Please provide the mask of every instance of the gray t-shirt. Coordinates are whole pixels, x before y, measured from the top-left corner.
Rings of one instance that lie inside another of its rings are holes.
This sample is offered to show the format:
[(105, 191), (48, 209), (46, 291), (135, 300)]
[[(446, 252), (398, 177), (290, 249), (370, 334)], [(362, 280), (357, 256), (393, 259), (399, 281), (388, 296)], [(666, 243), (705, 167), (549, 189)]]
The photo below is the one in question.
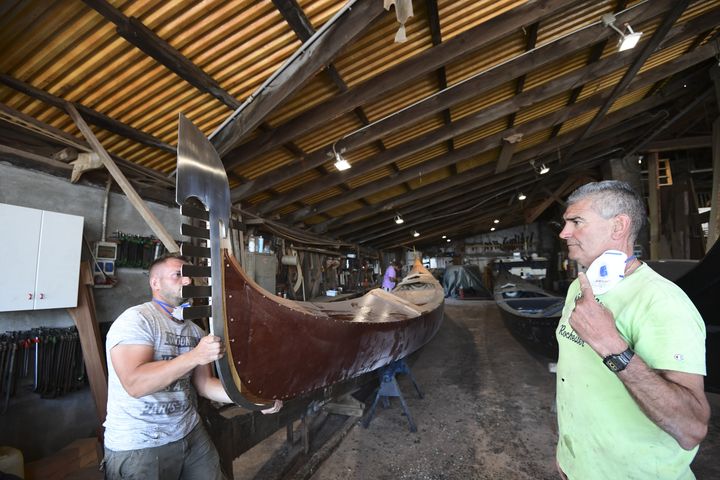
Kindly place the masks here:
[(115, 452), (160, 446), (183, 438), (198, 424), (197, 397), (191, 381), (192, 371), (177, 380), (161, 391), (135, 399), (125, 391), (113, 367), (110, 352), (113, 347), (120, 344), (131, 345), (148, 345), (154, 347), (154, 360), (169, 360), (194, 348), (204, 334), (199, 327), (190, 321), (177, 322), (156, 308), (151, 301), (128, 309), (115, 320), (107, 335), (106, 348), (108, 363), (108, 396), (107, 415), (105, 423), (105, 447)]

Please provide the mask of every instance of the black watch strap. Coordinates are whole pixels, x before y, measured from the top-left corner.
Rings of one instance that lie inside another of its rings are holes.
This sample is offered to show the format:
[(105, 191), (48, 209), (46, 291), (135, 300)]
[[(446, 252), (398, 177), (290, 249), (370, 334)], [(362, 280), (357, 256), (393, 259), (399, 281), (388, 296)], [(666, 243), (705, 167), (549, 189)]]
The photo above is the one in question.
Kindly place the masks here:
[(625, 369), (634, 355), (634, 351), (630, 348), (628, 348), (619, 354), (615, 354), (609, 355), (603, 359), (603, 363), (612, 371), (616, 373), (621, 371)]

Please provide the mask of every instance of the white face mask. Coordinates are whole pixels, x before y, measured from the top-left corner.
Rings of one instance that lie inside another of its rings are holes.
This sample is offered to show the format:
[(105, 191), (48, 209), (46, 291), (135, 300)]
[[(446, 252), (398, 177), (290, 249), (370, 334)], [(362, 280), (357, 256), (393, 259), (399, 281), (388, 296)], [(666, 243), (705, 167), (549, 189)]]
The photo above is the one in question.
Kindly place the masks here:
[(173, 317), (178, 320), (184, 320), (183, 315), (183, 309), (191, 306), (191, 302), (186, 302), (174, 308), (170, 314)]
[(591, 286), (594, 295), (600, 295), (606, 293), (618, 284), (624, 277), (627, 255), (621, 251), (615, 250), (608, 250), (593, 261), (587, 270), (586, 275)]

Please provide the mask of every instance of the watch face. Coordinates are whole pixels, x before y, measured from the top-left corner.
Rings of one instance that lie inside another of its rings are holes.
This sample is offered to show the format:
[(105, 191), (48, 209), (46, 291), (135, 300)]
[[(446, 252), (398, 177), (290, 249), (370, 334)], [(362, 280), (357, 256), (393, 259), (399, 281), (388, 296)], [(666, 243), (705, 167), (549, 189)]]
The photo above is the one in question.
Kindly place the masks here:
[(614, 372), (618, 372), (624, 370), (627, 366), (635, 353), (629, 348), (627, 350), (619, 354), (615, 355), (610, 355), (604, 358), (603, 362), (610, 370)]
[(605, 364), (611, 371), (616, 372), (624, 368), (625, 364), (624, 366), (621, 362), (619, 366), (617, 360), (617, 357), (615, 356), (603, 360)]

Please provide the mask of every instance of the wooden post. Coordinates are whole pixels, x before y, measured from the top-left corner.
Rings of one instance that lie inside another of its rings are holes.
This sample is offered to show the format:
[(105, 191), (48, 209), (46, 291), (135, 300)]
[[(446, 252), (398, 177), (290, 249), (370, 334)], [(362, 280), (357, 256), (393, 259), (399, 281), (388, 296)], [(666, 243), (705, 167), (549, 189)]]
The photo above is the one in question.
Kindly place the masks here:
[(658, 260), (659, 256), (660, 238), (660, 208), (658, 186), (658, 152), (652, 152), (648, 154), (648, 193), (649, 215), (650, 237), (650, 260)]
[(107, 402), (107, 384), (108, 378), (99, 330), (95, 314), (94, 298), (92, 292), (93, 280), (92, 271), (88, 262), (82, 262), (80, 266), (80, 284), (78, 292), (78, 307), (67, 309), (77, 328), (92, 394), (95, 402), (100, 426), (105, 421)]
[(717, 240), (720, 233), (720, 140), (720, 118), (714, 120), (712, 136), (713, 173), (712, 190), (710, 205), (710, 214), (709, 218), (707, 244), (705, 251), (708, 252)]
[(172, 253), (179, 253), (179, 247), (167, 230), (150, 210), (128, 180), (109, 155), (72, 103), (67, 102), (65, 106), (67, 111), (74, 121), (90, 145), (100, 158), (104, 165), (126, 195), (131, 203), (150, 227), (154, 233), (160, 240), (168, 251)]

